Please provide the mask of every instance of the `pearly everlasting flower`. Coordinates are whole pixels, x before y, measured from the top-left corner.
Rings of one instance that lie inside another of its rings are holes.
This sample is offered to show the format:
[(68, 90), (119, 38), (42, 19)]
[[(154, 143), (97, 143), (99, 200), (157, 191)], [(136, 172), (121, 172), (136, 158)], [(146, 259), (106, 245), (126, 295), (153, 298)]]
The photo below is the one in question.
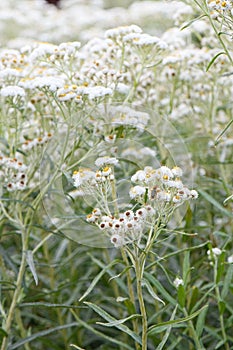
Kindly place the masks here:
[(176, 166), (171, 169), (172, 173), (175, 177), (181, 177), (183, 173), (181, 168), (177, 166)]
[(12, 85), (13, 86), (8, 86), (1, 89), (0, 91), (0, 95), (4, 97), (16, 97), (14, 96), (24, 97), (25, 95), (25, 90), (22, 88), (18, 86)]
[(233, 263), (233, 255), (232, 255), (227, 258), (228, 263)]
[[(217, 258), (222, 252), (222, 250), (217, 247), (213, 247), (215, 248), (212, 248), (212, 252), (213, 256), (214, 259), (218, 259)], [(211, 251), (209, 250), (208, 249), (207, 254), (209, 259), (211, 259)]]
[(88, 98), (92, 100), (93, 99), (104, 97), (113, 94), (113, 90), (111, 88), (107, 88), (102, 86), (96, 86), (94, 87), (90, 87), (85, 89), (83, 93), (84, 95), (88, 96)]
[(111, 167), (107, 166), (105, 166), (102, 170), (101, 172), (103, 176), (108, 177), (110, 174), (111, 176), (112, 171)]
[(198, 192), (195, 190), (191, 190), (190, 193), (191, 198), (196, 199), (198, 198)]
[(123, 213), (123, 218), (128, 219), (126, 220), (131, 220), (134, 216), (134, 212), (131, 210), (127, 210), (127, 211)]
[(136, 25), (132, 25), (128, 26), (122, 26), (107, 30), (105, 33), (105, 37), (107, 38), (111, 38), (112, 39), (117, 38), (117, 37), (126, 35), (130, 33), (141, 33), (142, 31), (142, 29)]
[(181, 279), (177, 277), (176, 278), (173, 282), (173, 283), (177, 289), (180, 285), (184, 285), (184, 283), (183, 279)]
[(81, 186), (90, 180), (91, 180), (95, 177), (95, 173), (89, 169), (87, 169), (83, 168), (78, 171), (74, 171), (72, 178), (73, 178), (74, 182), (74, 186), (77, 187)]
[(136, 217), (143, 220), (146, 219), (146, 218), (148, 214), (148, 210), (147, 209), (142, 207), (143, 208), (138, 209), (136, 212)]
[(131, 199), (137, 199), (135, 198), (140, 197), (144, 196), (145, 192), (146, 192), (146, 188), (141, 186), (134, 186), (136, 187), (132, 187), (130, 190), (129, 194)]
[(101, 157), (96, 159), (95, 164), (98, 168), (99, 168), (105, 165), (117, 165), (119, 161), (116, 158), (112, 157), (104, 156), (106, 157)]
[(113, 245), (114, 243), (115, 248), (119, 248), (125, 245), (125, 241), (123, 237), (117, 234), (115, 234), (111, 236), (110, 240)]

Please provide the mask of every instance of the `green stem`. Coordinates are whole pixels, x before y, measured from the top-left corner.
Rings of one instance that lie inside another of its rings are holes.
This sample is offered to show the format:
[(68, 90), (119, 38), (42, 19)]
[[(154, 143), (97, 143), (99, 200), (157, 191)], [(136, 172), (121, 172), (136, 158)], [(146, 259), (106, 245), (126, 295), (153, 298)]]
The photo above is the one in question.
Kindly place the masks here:
[(147, 330), (148, 326), (146, 310), (144, 301), (143, 297), (142, 288), (143, 266), (142, 267), (139, 259), (136, 259), (135, 262), (135, 269), (137, 284), (137, 293), (140, 309), (141, 314), (142, 318), (142, 345), (141, 349), (143, 350), (147, 350)]
[[(129, 291), (129, 296), (130, 300), (135, 307), (135, 297), (134, 292), (131, 275), (130, 270), (127, 270), (126, 274), (128, 293)], [(122, 257), (124, 262), (126, 266), (129, 266), (129, 264), (125, 250), (122, 247), (121, 251)], [(134, 333), (139, 334), (138, 325), (138, 319), (134, 319), (132, 321)], [(140, 349), (139, 343), (135, 342), (135, 349), (138, 350)]]
[[(188, 323), (190, 328), (191, 334), (195, 343), (195, 350), (203, 350), (203, 346), (199, 340), (198, 336), (195, 330), (192, 320), (188, 321)], [(185, 307), (183, 310), (185, 317), (188, 317), (189, 316), (187, 311)]]
[(22, 254), (20, 266), (17, 278), (15, 291), (14, 292), (12, 300), (6, 320), (4, 329), (7, 334), (8, 335), (3, 338), (2, 346), (1, 344), (1, 350), (7, 350), (8, 342), (8, 338), (13, 320), (15, 312), (15, 309), (20, 296), (22, 283), (27, 263), (26, 254), (26, 253), (28, 249), (28, 240), (29, 234), (26, 230), (25, 232), (22, 232)]
[(223, 315), (221, 310), (221, 306), (220, 303), (221, 297), (218, 285), (216, 285), (215, 288), (215, 290), (217, 298), (219, 313), (220, 323), (222, 335), (224, 341), (224, 345), (226, 350), (230, 350), (229, 344), (228, 344), (227, 340), (227, 336), (225, 330), (224, 320)]

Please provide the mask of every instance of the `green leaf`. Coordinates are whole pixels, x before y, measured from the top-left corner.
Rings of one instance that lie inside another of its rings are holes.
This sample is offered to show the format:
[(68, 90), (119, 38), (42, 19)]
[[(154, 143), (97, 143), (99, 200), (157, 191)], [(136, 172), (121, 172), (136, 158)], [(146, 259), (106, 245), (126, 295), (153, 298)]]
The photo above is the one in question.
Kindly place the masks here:
[(75, 318), (78, 322), (80, 324), (84, 327), (98, 336), (103, 338), (112, 343), (117, 344), (121, 347), (130, 350), (134, 350), (132, 347), (127, 344), (125, 343), (127, 342), (122, 342), (113, 337), (108, 336), (92, 327), (92, 326), (88, 324), (78, 317), (77, 314), (76, 314), (72, 312)]
[(192, 289), (190, 300), (189, 305), (189, 312), (191, 312), (194, 306), (195, 306), (197, 301), (198, 301), (199, 290), (197, 286), (193, 286)]
[[(164, 334), (163, 338), (159, 345), (156, 349), (157, 350), (162, 350), (170, 334), (172, 327), (172, 325), (170, 325), (169, 327), (168, 325), (165, 335)], [(175, 315), (177, 310), (177, 306), (176, 306), (171, 316), (170, 321), (173, 320), (174, 320)]]
[(229, 290), (230, 287), (232, 283), (233, 273), (233, 264), (229, 264), (227, 272), (224, 279), (222, 292), (221, 293), (221, 298), (224, 299), (227, 297)]
[(188, 251), (186, 251), (184, 255), (183, 266), (183, 279), (186, 285), (187, 281), (187, 278), (190, 271), (190, 252)]
[(75, 322), (64, 325), (55, 327), (33, 334), (30, 336), (19, 341), (14, 344), (8, 346), (8, 350), (13, 350), (18, 348), (40, 337), (43, 337), (51, 333), (55, 332), (68, 328), (69, 328), (80, 325), (76, 322)]
[(80, 301), (81, 301), (87, 297), (94, 288), (103, 275), (107, 272), (107, 270), (113, 266), (120, 261), (116, 260), (113, 260), (112, 262), (103, 268), (98, 275), (94, 278), (92, 282), (86, 291), (79, 300)]
[(74, 344), (71, 344), (68, 346), (73, 347), (76, 349), (81, 350), (85, 350), (85, 349), (78, 346)]
[(70, 305), (64, 304), (47, 303), (43, 302), (29, 302), (27, 303), (22, 303), (17, 306), (20, 307), (34, 307), (38, 308), (38, 307), (55, 308), (65, 308), (80, 309), (87, 308), (83, 306)]
[(219, 303), (219, 310), (221, 315), (223, 315), (226, 308), (226, 304), (223, 300), (219, 300), (218, 305)]
[(200, 338), (204, 329), (206, 315), (208, 310), (208, 304), (207, 307), (201, 311), (199, 315), (198, 316), (196, 326), (196, 332), (198, 337)]
[(8, 335), (6, 331), (2, 328), (0, 328), (0, 339), (2, 339)]
[(218, 144), (220, 139), (227, 130), (231, 125), (233, 123), (233, 119), (231, 119), (226, 126), (220, 133), (217, 137), (215, 141), (215, 146)]
[(204, 17), (206, 17), (206, 14), (202, 14), (204, 15), (201, 15), (191, 20), (183, 26), (182, 26), (180, 30), (183, 30), (187, 28), (192, 24), (197, 21), (203, 18)]
[(107, 323), (99, 322), (95, 322), (98, 324), (108, 327), (117, 327), (117, 326), (122, 324), (132, 319), (139, 318), (141, 318), (141, 315), (139, 314), (134, 314), (132, 315), (131, 315), (123, 319), (112, 321)]
[(166, 322), (160, 323), (156, 325), (151, 326), (148, 331), (148, 334), (153, 334), (153, 330), (157, 328), (162, 326), (163, 327), (167, 327), (174, 324), (178, 324), (181, 323), (186, 322), (194, 318), (203, 310), (209, 306), (207, 305), (201, 308), (201, 309), (186, 317), (177, 319), (175, 320), (171, 320)]
[(175, 306), (177, 305), (177, 301), (171, 296), (156, 278), (150, 274), (146, 272), (145, 271), (145, 276), (155, 288), (159, 291), (162, 296), (163, 294), (163, 299), (165, 299), (171, 304)]
[(33, 254), (32, 251), (28, 250), (26, 253), (26, 259), (29, 266), (31, 272), (35, 281), (35, 284), (38, 285), (38, 279), (36, 271), (34, 262), (33, 258)]
[(109, 280), (109, 282), (113, 280), (114, 279), (116, 279), (122, 277), (125, 273), (131, 269), (132, 269), (132, 266), (128, 266), (124, 268), (118, 275), (112, 276)]
[[(114, 326), (122, 331), (126, 333), (136, 341), (140, 344), (141, 344), (141, 340), (140, 337), (131, 330), (126, 326), (120, 323), (122, 323), (121, 320), (117, 320), (112, 316), (109, 314), (104, 310), (98, 306), (92, 303), (88, 302), (83, 302), (87, 305), (103, 318), (109, 322), (111, 323), (110, 327)], [(141, 316), (139, 315), (133, 315), (133, 318)], [(103, 324), (101, 325), (105, 325), (107, 324)], [(115, 323), (115, 324), (112, 323), (116, 322)]]
[(145, 279), (143, 279), (142, 282), (142, 286), (145, 286), (147, 289), (149, 293), (152, 297), (154, 299), (160, 302), (164, 305), (165, 305), (165, 302), (157, 296), (157, 295), (154, 291), (149, 281)]
[(210, 195), (206, 192), (203, 190), (199, 189), (198, 192), (210, 203), (227, 216), (231, 218), (233, 218), (232, 212), (231, 214), (228, 210), (227, 210), (216, 200)]
[(225, 267), (225, 255), (226, 255), (224, 251), (219, 255), (218, 260), (217, 271), (216, 282), (217, 283), (219, 283), (224, 273)]
[(184, 286), (181, 283), (178, 287), (178, 299), (179, 305), (183, 308), (185, 305), (186, 295)]
[(206, 69), (206, 73), (208, 71), (215, 61), (219, 56), (224, 54), (225, 55), (227, 54), (223, 51), (221, 52), (220, 52), (213, 57), (209, 63)]

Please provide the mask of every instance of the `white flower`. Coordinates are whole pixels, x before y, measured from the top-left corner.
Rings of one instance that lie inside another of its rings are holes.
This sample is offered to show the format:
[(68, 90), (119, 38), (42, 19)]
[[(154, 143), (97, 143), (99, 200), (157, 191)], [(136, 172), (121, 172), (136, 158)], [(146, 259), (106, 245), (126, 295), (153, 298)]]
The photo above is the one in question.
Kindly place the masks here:
[[(218, 258), (216, 257), (218, 256), (222, 253), (221, 249), (220, 249), (216, 247), (211, 249), (213, 250), (212, 251), (214, 258)], [(208, 249), (207, 254), (210, 258), (211, 254), (211, 251), (209, 250)]]
[(136, 187), (132, 187), (130, 190), (129, 194), (131, 199), (133, 199), (137, 197), (143, 196), (145, 194), (146, 190), (146, 188), (141, 186), (134, 186)]
[(114, 165), (118, 164), (118, 160), (116, 158), (112, 157), (104, 156), (106, 157), (101, 157), (97, 159), (96, 158), (95, 164), (98, 168), (103, 166), (106, 165)]
[(0, 92), (1, 96), (6, 97), (10, 96), (13, 97), (17, 96), (24, 97), (25, 95), (25, 90), (22, 88), (18, 86), (12, 85), (13, 86), (9, 86), (2, 88)]
[(183, 172), (182, 173), (182, 169), (180, 167), (176, 166), (174, 167), (173, 167), (171, 171), (172, 171), (173, 175), (177, 177), (181, 177)]
[(177, 288), (181, 285), (184, 285), (184, 283), (183, 279), (181, 279), (177, 277), (176, 278), (173, 282), (176, 288)]
[(148, 213), (147, 209), (143, 208), (141, 208), (137, 210), (136, 213), (136, 217), (141, 218), (139, 219), (144, 219), (146, 218)]
[(122, 247), (125, 243), (125, 241), (123, 237), (117, 234), (113, 234), (115, 235), (112, 235), (110, 241), (111, 239), (111, 243), (113, 243), (116, 248)]
[(82, 185), (86, 182), (95, 177), (95, 173), (89, 169), (79, 169), (81, 170), (77, 171), (74, 172), (72, 177), (74, 181), (74, 186), (77, 187), (81, 186)]
[(35, 88), (45, 88), (45, 87), (49, 88), (50, 91), (55, 91), (59, 88), (60, 88), (64, 85), (64, 81), (62, 78), (50, 76), (45, 76), (47, 77), (37, 77), (33, 80), (32, 81), (32, 87)]
[(146, 176), (146, 174), (144, 170), (140, 170), (138, 171), (131, 177), (131, 181), (134, 182), (140, 181), (141, 182), (145, 180)]
[(142, 29), (136, 25), (131, 25), (129, 26), (122, 26), (107, 30), (105, 33), (105, 37), (108, 38), (115, 38), (119, 36), (123, 36), (128, 34), (131, 33), (141, 33), (142, 31)]
[(227, 260), (229, 264), (230, 263), (233, 263), (233, 255), (232, 255), (230, 256), (229, 256)]
[(93, 99), (103, 97), (108, 95), (112, 95), (113, 94), (113, 90), (110, 88), (106, 88), (102, 86), (96, 86), (94, 87), (89, 87), (84, 90), (84, 95), (88, 95), (89, 99)]
[(112, 170), (111, 167), (107, 166), (105, 166), (102, 171), (102, 175), (106, 177), (110, 175), (111, 175)]
[(130, 220), (134, 218), (134, 212), (131, 210), (126, 210), (128, 211), (124, 212), (123, 217), (124, 218), (128, 220)]
[(191, 198), (196, 199), (198, 198), (198, 192), (195, 190), (191, 190), (190, 193)]

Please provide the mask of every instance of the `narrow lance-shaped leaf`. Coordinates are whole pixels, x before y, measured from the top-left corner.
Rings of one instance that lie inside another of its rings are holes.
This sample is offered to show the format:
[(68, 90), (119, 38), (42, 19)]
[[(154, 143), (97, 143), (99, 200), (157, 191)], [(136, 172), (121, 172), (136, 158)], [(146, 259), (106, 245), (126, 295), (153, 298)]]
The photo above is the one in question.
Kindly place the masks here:
[[(117, 320), (112, 316), (109, 314), (104, 310), (98, 306), (92, 303), (88, 302), (83, 302), (91, 308), (98, 314), (103, 318), (109, 322), (107, 325), (109, 327), (113, 327), (113, 326), (128, 334), (131, 337), (140, 344), (141, 344), (141, 340), (140, 337), (131, 330), (125, 325), (122, 324), (122, 323), (127, 321), (127, 319), (119, 320)], [(133, 317), (131, 318), (140, 317), (140, 315), (132, 315)], [(105, 326), (106, 324), (102, 323), (103, 326)], [(131, 315), (130, 317), (128, 319), (130, 319)]]
[(32, 335), (21, 340), (12, 345), (9, 345), (8, 350), (12, 350), (17, 349), (30, 342), (40, 337), (42, 337), (52, 333), (55, 332), (68, 328), (70, 328), (76, 326), (76, 328), (79, 324), (77, 322), (73, 322), (65, 325), (55, 327), (33, 334)]
[(233, 276), (233, 264), (229, 264), (227, 272), (225, 276), (224, 281), (223, 288), (221, 294), (222, 299), (226, 299), (224, 298), (228, 295), (229, 289), (230, 287), (233, 282), (232, 278)]
[(28, 250), (26, 253), (26, 259), (29, 266), (30, 270), (32, 273), (33, 277), (35, 281), (35, 284), (38, 285), (38, 279), (36, 271), (34, 262), (33, 258), (33, 254), (32, 251)]
[(156, 300), (160, 302), (164, 305), (165, 305), (165, 302), (157, 296), (157, 295), (154, 291), (151, 285), (148, 280), (144, 279), (142, 281), (142, 286), (145, 286), (147, 289), (150, 295)]
[(227, 54), (223, 51), (221, 52), (220, 52), (213, 57), (209, 63), (206, 69), (206, 73), (208, 71), (215, 61), (219, 56), (224, 54), (225, 55)]
[(202, 333), (204, 329), (206, 315), (208, 310), (208, 304), (207, 307), (201, 311), (199, 315), (198, 316), (196, 326), (196, 332), (198, 337), (201, 337)]
[(103, 338), (112, 343), (117, 344), (122, 348), (125, 348), (129, 350), (133, 350), (133, 348), (125, 342), (119, 340), (113, 337), (108, 336), (105, 334), (99, 331), (93, 327), (89, 324), (85, 322), (81, 319), (73, 312), (72, 313), (79, 324), (80, 324), (84, 327), (98, 336)]
[[(162, 340), (159, 345), (156, 349), (157, 350), (162, 350), (168, 338), (172, 328), (172, 325), (170, 325), (167, 329), (165, 335), (164, 335)], [(170, 320), (174, 320), (175, 315), (177, 310), (177, 306), (176, 306), (171, 316)]]
[(220, 211), (226, 215), (227, 216), (231, 218), (233, 218), (233, 215), (227, 210), (216, 200), (210, 195), (208, 193), (203, 190), (199, 190), (199, 193), (209, 202), (214, 206)]
[(106, 272), (107, 270), (117, 263), (117, 261), (115, 260), (113, 261), (109, 264), (102, 270), (100, 272), (93, 280), (92, 282), (86, 291), (79, 300), (80, 301), (81, 301), (86, 298), (96, 285), (101, 278)]
[(200, 309), (192, 314), (186, 317), (177, 319), (175, 320), (171, 320), (166, 322), (160, 323), (156, 325), (151, 326), (148, 331), (148, 334), (152, 334), (154, 329), (155, 331), (157, 327), (163, 327), (164, 330), (166, 326), (167, 328), (168, 326), (184, 322), (186, 322), (194, 318), (203, 310), (207, 307), (209, 306), (207, 305), (206, 305)]

